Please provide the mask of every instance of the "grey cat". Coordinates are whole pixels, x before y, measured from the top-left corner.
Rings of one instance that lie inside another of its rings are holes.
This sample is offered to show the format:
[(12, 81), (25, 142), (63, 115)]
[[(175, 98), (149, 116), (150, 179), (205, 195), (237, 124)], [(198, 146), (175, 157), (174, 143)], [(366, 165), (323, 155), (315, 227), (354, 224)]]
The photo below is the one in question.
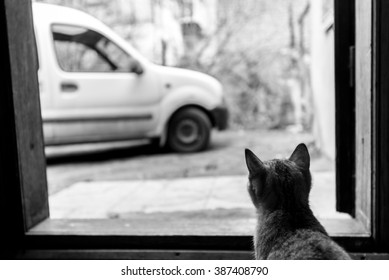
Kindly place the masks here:
[(278, 159), (262, 162), (254, 153), (247, 149), (245, 151), (246, 162), (249, 172), (248, 192), (257, 211), (257, 225), (254, 238), (255, 259), (350, 259), (350, 255), (330, 238), (324, 228), (313, 214), (309, 206), (309, 195), (311, 187), (310, 158), (308, 150), (305, 144), (299, 144), (291, 155), (289, 159), (279, 160)]

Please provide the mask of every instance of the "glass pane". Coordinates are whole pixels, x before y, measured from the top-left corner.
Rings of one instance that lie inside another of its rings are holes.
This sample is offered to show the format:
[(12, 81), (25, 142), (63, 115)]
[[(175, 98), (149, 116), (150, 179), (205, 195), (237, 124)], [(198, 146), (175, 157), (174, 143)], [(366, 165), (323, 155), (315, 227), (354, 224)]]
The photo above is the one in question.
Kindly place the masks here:
[[(181, 222), (188, 233), (252, 234), (255, 222), (255, 212), (246, 189), (248, 173), (243, 150), (248, 147), (264, 161), (276, 158), (288, 158), (299, 143), (305, 143), (310, 151), (313, 183), (310, 199), (313, 211), (322, 221), (346, 216), (335, 211), (335, 185), (334, 38), (331, 17), (324, 16), (332, 11), (320, 1), (247, 0), (243, 1), (99, 1), (94, 3), (56, 0), (46, 0), (41, 2), (58, 3), (82, 10), (102, 20), (124, 39), (128, 47), (88, 30), (70, 31), (65, 34), (71, 38), (73, 64), (87, 64), (77, 69), (100, 69), (98, 58), (117, 69), (129, 68), (128, 56), (139, 58), (145, 71), (132, 79), (126, 77), (103, 77), (79, 80), (79, 94), (58, 99), (58, 103), (42, 98), (42, 108), (45, 134), (51, 217), (57, 219), (122, 219), (129, 223), (154, 225), (158, 228), (175, 221)], [(57, 118), (53, 121), (44, 114), (56, 106)], [(93, 52), (84, 63), (80, 53), (84, 49)], [(226, 111), (229, 116), (226, 129)], [(183, 229), (171, 228), (175, 232)], [(72, 60), (64, 59), (63, 64)]]
[(123, 72), (128, 72), (131, 59), (129, 55), (109, 40), (97, 32), (81, 27), (57, 24), (52, 26), (53, 40), (59, 66), (65, 71), (72, 72), (108, 72), (112, 71)]
[(109, 59), (109, 60), (113, 62), (116, 68), (115, 71), (121, 71), (128, 72), (130, 63), (130, 58), (128, 54), (126, 53), (116, 45), (107, 39), (103, 37), (98, 42), (95, 47), (101, 52), (105, 54)]

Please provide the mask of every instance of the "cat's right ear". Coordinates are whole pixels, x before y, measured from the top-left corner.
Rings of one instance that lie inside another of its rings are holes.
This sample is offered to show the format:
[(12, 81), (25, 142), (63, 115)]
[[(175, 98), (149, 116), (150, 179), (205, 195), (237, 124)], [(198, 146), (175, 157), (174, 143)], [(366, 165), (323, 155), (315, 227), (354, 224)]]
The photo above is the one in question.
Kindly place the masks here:
[(307, 148), (305, 144), (302, 143), (298, 145), (290, 157), (289, 160), (293, 161), (298, 166), (304, 170), (308, 171), (310, 167), (310, 156)]
[(247, 149), (245, 149), (245, 154), (246, 164), (250, 174), (256, 174), (262, 171), (265, 171), (265, 167), (263, 163), (251, 150)]

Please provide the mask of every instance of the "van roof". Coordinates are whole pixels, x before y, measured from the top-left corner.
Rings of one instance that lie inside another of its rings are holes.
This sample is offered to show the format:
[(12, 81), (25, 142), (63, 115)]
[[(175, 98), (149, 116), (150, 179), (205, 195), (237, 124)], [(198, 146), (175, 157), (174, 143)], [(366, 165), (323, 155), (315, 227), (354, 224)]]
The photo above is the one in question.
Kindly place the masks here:
[(102, 22), (90, 15), (86, 13), (79, 10), (63, 6), (53, 4), (32, 2), (34, 21), (46, 22), (48, 24), (55, 23), (80, 24), (86, 26), (97, 27), (104, 28)]

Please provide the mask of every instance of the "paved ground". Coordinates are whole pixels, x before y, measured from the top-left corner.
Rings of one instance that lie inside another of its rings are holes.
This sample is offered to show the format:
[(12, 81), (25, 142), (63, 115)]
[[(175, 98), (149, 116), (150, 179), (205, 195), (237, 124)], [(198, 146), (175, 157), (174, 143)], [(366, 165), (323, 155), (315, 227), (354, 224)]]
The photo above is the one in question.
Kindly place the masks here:
[(220, 132), (214, 131), (210, 148), (203, 152), (190, 154), (180, 154), (170, 153), (146, 144), (127, 142), (110, 144), (84, 145), (57, 147), (50, 147), (46, 149), (48, 160), (47, 175), (50, 195), (77, 183), (82, 182), (117, 181), (180, 178), (187, 178), (213, 176), (247, 175), (247, 171), (244, 156), (244, 148), (251, 148), (262, 160), (284, 157), (288, 157), (299, 143), (304, 142), (309, 146), (312, 160), (312, 171), (333, 171), (332, 163), (319, 155), (312, 145), (314, 139), (308, 134), (297, 134), (286, 131), (226, 131)]
[[(217, 177), (204, 177), (173, 179), (153, 180), (116, 181), (104, 182), (83, 182), (77, 183), (62, 191), (50, 196), (50, 210), (52, 218), (78, 218), (82, 219), (89, 218), (125, 218), (132, 213), (142, 213), (147, 214), (158, 213), (189, 212), (204, 211), (205, 217), (207, 212), (214, 210), (226, 210), (237, 209), (252, 210), (253, 206), (246, 191), (247, 176), (219, 176)], [(322, 218), (340, 217), (335, 211), (335, 203), (334, 174), (330, 172), (319, 172), (313, 174), (315, 183), (311, 195), (311, 205), (315, 213)]]
[(127, 218), (134, 214), (153, 215), (164, 213), (196, 213), (205, 219), (210, 215), (229, 213), (226, 217), (237, 212), (253, 217), (254, 211), (246, 191), (247, 174), (243, 153), (244, 148), (248, 147), (258, 154), (261, 159), (288, 157), (298, 143), (305, 142), (310, 147), (311, 157), (311, 169), (313, 173), (313, 188), (311, 196), (311, 205), (317, 215), (326, 218), (337, 216), (335, 209), (335, 176), (333, 164), (312, 149), (312, 137), (308, 134), (296, 134), (285, 131), (258, 131), (244, 132), (228, 131), (214, 133), (211, 147), (205, 152), (193, 154), (176, 154), (158, 150), (149, 145), (140, 143), (135, 146), (131, 143), (102, 144), (90, 146), (87, 145), (51, 148), (47, 149), (50, 212), (52, 218)]

